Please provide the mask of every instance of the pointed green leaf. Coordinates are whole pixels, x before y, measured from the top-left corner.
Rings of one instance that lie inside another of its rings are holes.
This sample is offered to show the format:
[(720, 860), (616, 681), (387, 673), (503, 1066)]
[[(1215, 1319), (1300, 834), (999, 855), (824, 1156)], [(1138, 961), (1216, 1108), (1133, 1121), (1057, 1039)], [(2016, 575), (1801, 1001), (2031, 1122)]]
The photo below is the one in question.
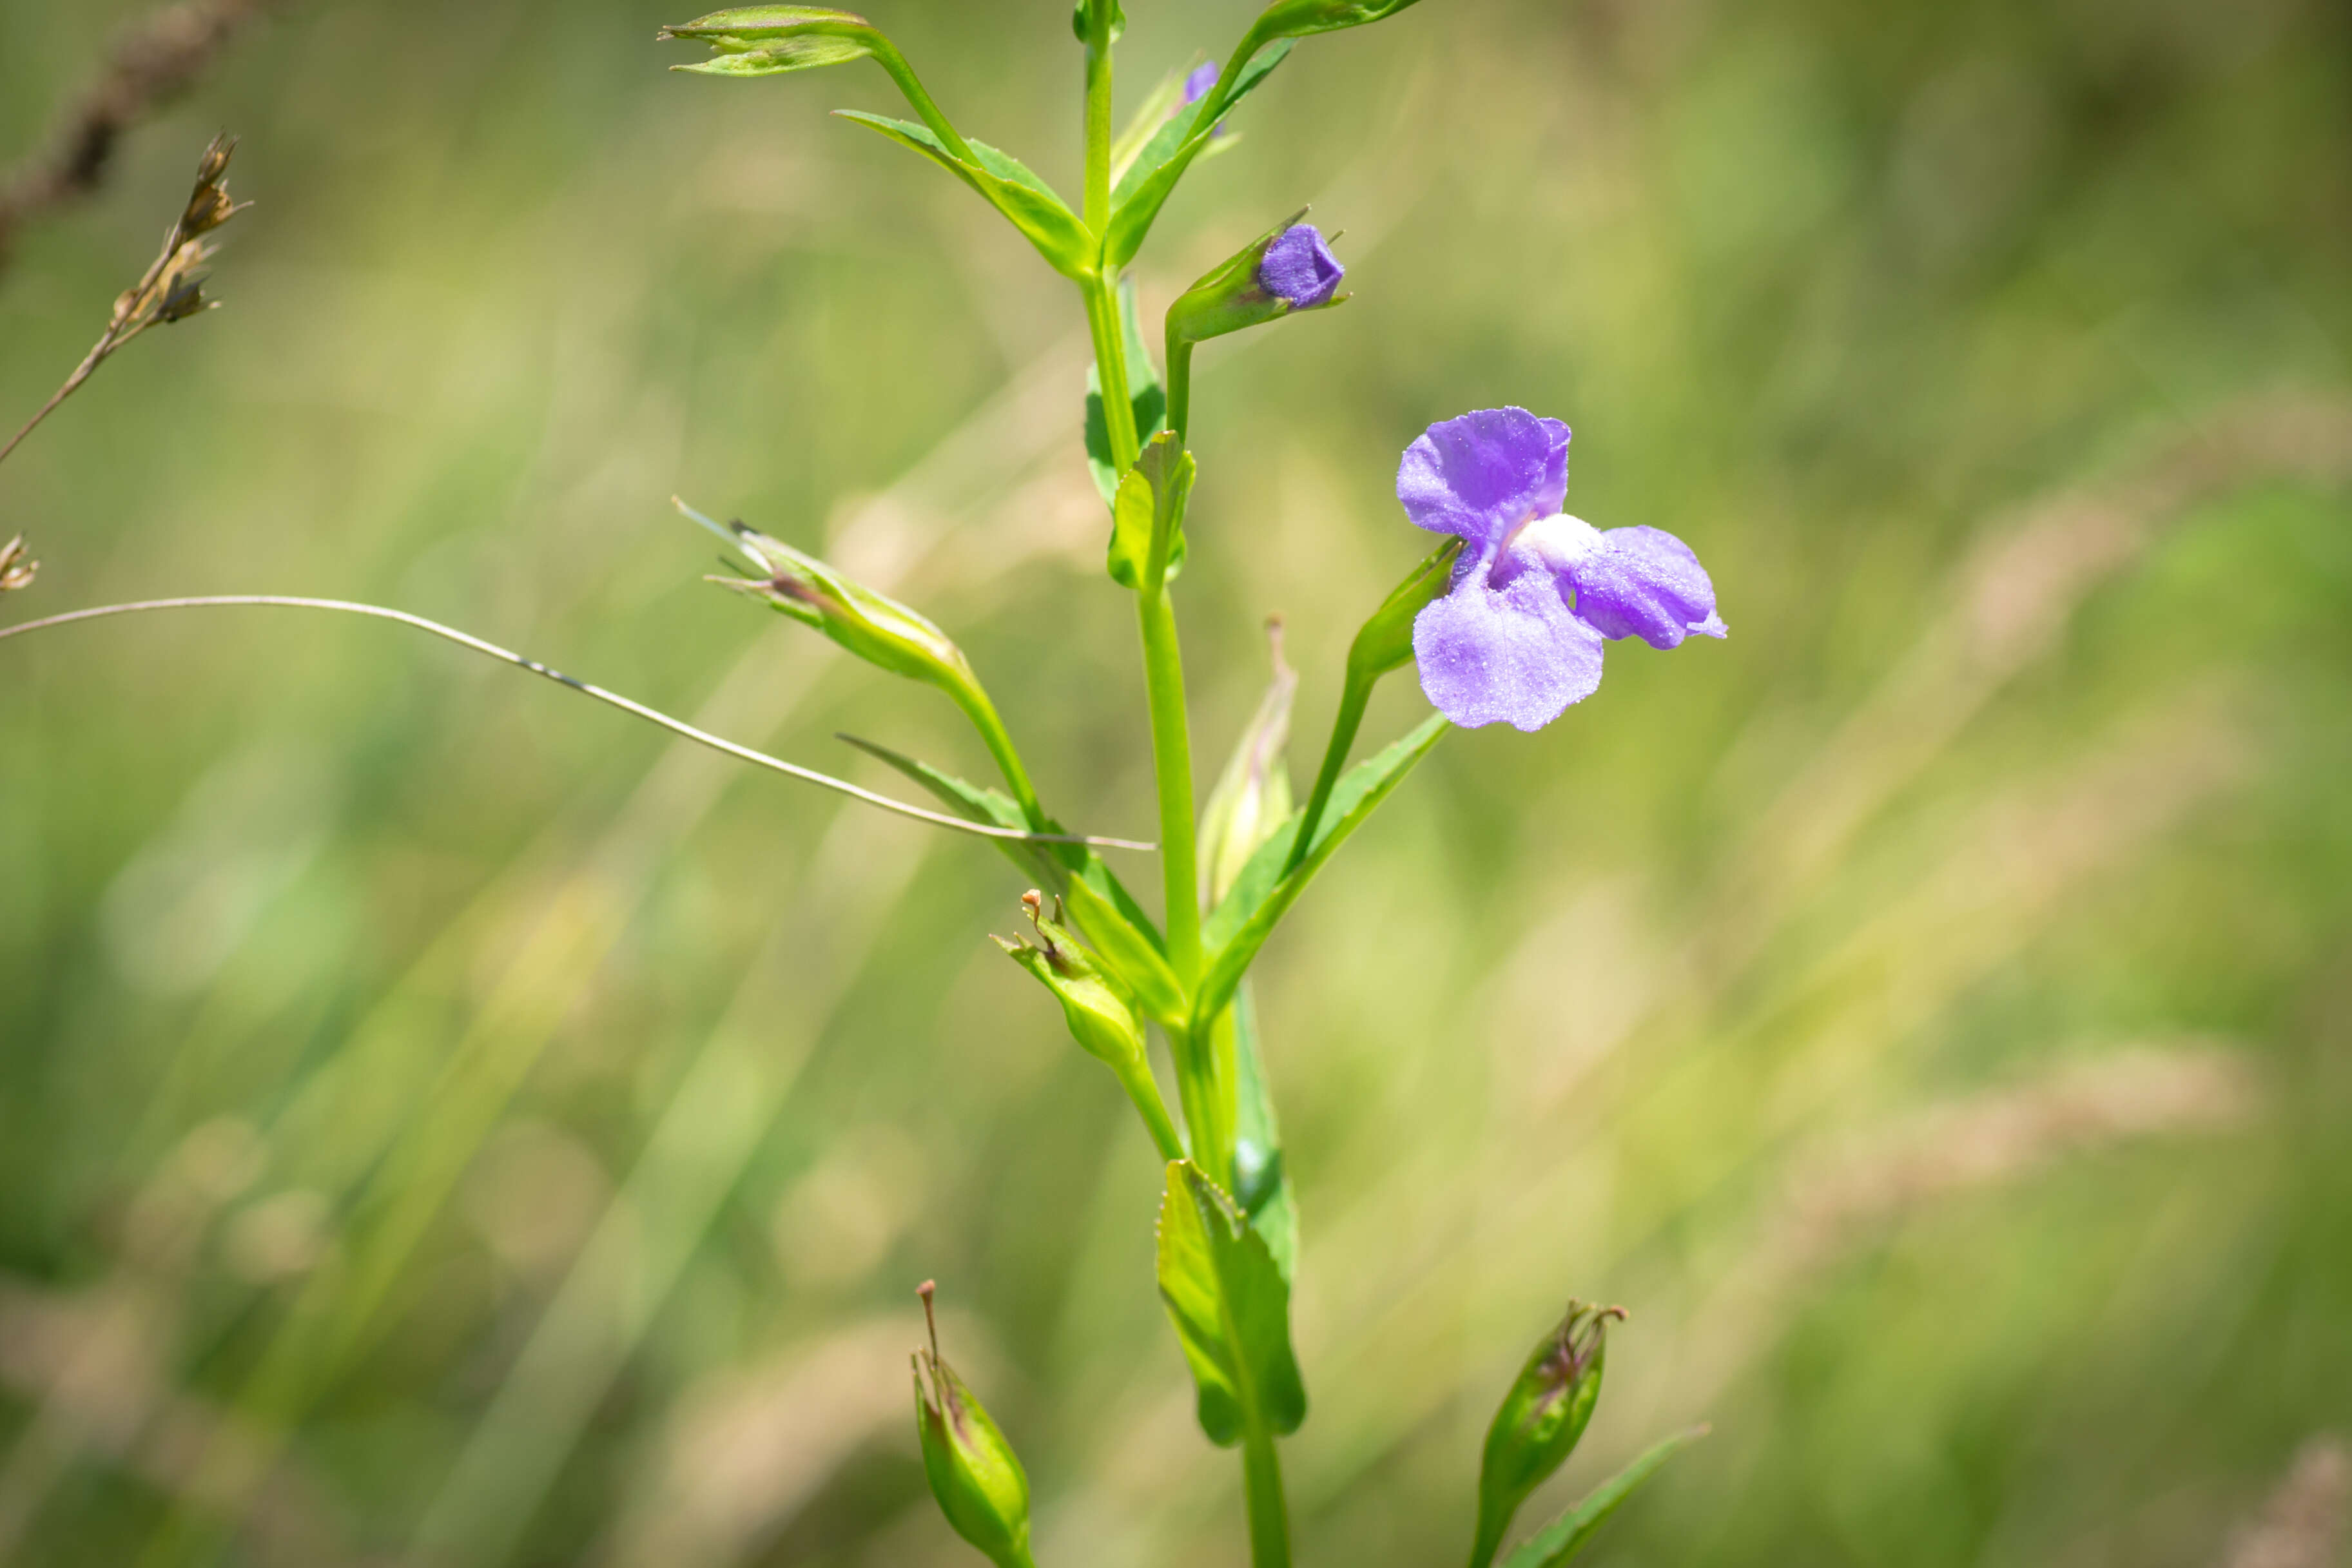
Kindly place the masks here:
[(1114, 212), (1104, 246), (1105, 263), (1112, 268), (1123, 267), (1135, 256), (1164, 204), (1192, 162), (1210, 142), (1220, 121), (1270, 75), (1292, 48), (1292, 40), (1284, 37), (1260, 51), (1239, 74), (1231, 91), (1219, 102), (1213, 94), (1161, 129), (1139, 154), (1114, 193)]
[(1287, 877), (1282, 874), (1297, 829), (1297, 820), (1260, 848), (1244, 868), (1232, 893), (1213, 911), (1204, 925), (1203, 941), (1209, 955), (1205, 974), (1193, 1003), (1195, 1026), (1208, 1023), (1229, 1004), (1236, 988), (1276, 924), (1325, 862), (1377, 809), (1451, 727), (1443, 715), (1434, 715), (1407, 737), (1343, 775), (1332, 796), (1307, 855)]
[[(975, 822), (1025, 831), (1030, 827), (1017, 803), (999, 789), (979, 787), (911, 757), (853, 735), (840, 734), (836, 737), (884, 763), (929, 791), (950, 810)], [(994, 841), (1012, 862), (1048, 891), (1059, 892), (1068, 871), (1054, 852), (1066, 847), (1001, 839)]]
[(1561, 1568), (1583, 1549), (1618, 1508), (1672, 1457), (1709, 1432), (1704, 1425), (1667, 1437), (1654, 1446), (1506, 1558), (1504, 1568)]
[(1187, 1160), (1171, 1163), (1159, 1228), (1158, 1271), (1161, 1295), (1196, 1381), (1199, 1421), (1213, 1443), (1233, 1447), (1253, 1427), (1277, 1435), (1294, 1432), (1306, 1417), (1306, 1395), (1288, 1334), (1288, 1287), (1264, 1238), (1251, 1228), (1230, 1198)]
[[(1129, 384), (1129, 399), (1139, 444), (1147, 444), (1166, 427), (1167, 392), (1160, 373), (1152, 360), (1139, 323), (1133, 279), (1123, 279), (1118, 291)], [(1097, 366), (1088, 366), (1085, 428), (1085, 441), (1090, 471), (1106, 503), (1114, 504), (1123, 476), (1114, 464)]]
[(858, 111), (835, 110), (837, 116), (865, 126), (933, 160), (975, 190), (1019, 229), (1058, 272), (1080, 281), (1094, 276), (1096, 250), (1093, 235), (1050, 187), (1019, 161), (982, 142), (968, 142), (978, 162), (968, 162), (950, 152), (929, 129), (918, 123)]
[(1171, 431), (1151, 436), (1137, 464), (1121, 480), (1113, 508), (1114, 525), (1106, 563), (1112, 580), (1131, 590), (1143, 588), (1157, 540), (1167, 538), (1162, 583), (1176, 578), (1186, 553), (1182, 520), (1197, 472), (1197, 462)]
[(1254, 1229), (1264, 1238), (1286, 1282), (1295, 1279), (1297, 1241), (1297, 1212), (1263, 1061), (1256, 1009), (1251, 987), (1245, 980), (1238, 989), (1230, 1013), (1236, 1046), (1235, 1197)]

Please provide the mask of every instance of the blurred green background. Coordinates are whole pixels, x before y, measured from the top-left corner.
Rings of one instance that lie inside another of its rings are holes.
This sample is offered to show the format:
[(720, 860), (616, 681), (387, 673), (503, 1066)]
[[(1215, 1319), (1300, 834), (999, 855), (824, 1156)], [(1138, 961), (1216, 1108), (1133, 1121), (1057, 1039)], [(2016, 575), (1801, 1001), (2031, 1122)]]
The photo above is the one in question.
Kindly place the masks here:
[[(1304, 1563), (1447, 1563), (1463, 1552), (1483, 1423), (1519, 1358), (1570, 1294), (1628, 1305), (1594, 1435), (1538, 1504), (1571, 1497), (1657, 1432), (1703, 1417), (1717, 1429), (1599, 1549), (1617, 1564), (2323, 1564), (2340, 1560), (2352, 1344), (2352, 14), (2324, 0), (1989, 0), (1965, 6), (1821, 0), (1429, 0), (1390, 24), (1305, 43), (1178, 197), (1138, 270), (1147, 308), (1300, 203), (1345, 237), (1354, 304), (1202, 353), (1192, 567), (1181, 587), (1204, 780), (1257, 698), (1270, 612), (1305, 675), (1294, 767), (1310, 770), (1353, 623), (1422, 550), (1391, 496), (1396, 454), (1433, 419), (1517, 402), (1575, 425), (1571, 511), (1680, 533), (1714, 570), (1733, 638), (1666, 655), (1620, 644), (1601, 693), (1545, 733), (1454, 736), (1322, 881), (1260, 967), (1260, 999), (1306, 1226), (1297, 1324), (1315, 1413), (1286, 1450)], [(384, 625), (244, 610), (61, 630), (0, 649), (0, 1563), (32, 1565), (887, 1565), (971, 1563), (924, 1492), (904, 1383), (919, 1280), (940, 1280), (948, 1347), (1027, 1458), (1047, 1568), (1240, 1562), (1238, 1466), (1203, 1443), (1150, 1278), (1156, 1165), (1111, 1082), (984, 936), (1015, 927), (1020, 878), (990, 852), (723, 762), (527, 677)], [(0, 277), (0, 419), (13, 428), (72, 367), (150, 255), (212, 132), (242, 132), (216, 313), (131, 348), (0, 473), (0, 534), (30, 533), (47, 570), (7, 618), (174, 591), (284, 591), (370, 599), (441, 618), (801, 761), (879, 780), (831, 737), (845, 727), (980, 775), (953, 711), (703, 581), (712, 548), (667, 508), (673, 492), (814, 549), (926, 608), (971, 652), (1059, 812), (1094, 831), (1150, 833), (1134, 633), (1077, 447), (1083, 324), (1068, 291), (967, 191), (825, 110), (893, 107), (870, 68), (747, 84), (668, 75), (651, 0), (313, 0), (245, 35), (173, 110), (137, 129), (100, 196), (32, 227)], [(1075, 188), (1078, 66), (1064, 0), (874, 0), (959, 124)], [(32, 148), (139, 4), (0, 0), (0, 151)], [(1244, 0), (1130, 0), (1124, 99), (1239, 35)], [(1370, 740), (1426, 711), (1404, 679), (1382, 692)]]

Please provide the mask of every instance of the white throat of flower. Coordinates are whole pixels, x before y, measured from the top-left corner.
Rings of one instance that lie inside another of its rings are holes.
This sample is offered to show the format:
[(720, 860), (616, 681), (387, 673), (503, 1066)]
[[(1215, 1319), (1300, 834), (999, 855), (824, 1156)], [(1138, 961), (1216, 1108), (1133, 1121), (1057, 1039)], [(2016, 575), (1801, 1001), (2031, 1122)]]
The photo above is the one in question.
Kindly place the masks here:
[(1497, 559), (1516, 555), (1529, 564), (1539, 564), (1556, 572), (1564, 570), (1601, 546), (1601, 531), (1575, 517), (1562, 513), (1549, 517), (1531, 518), (1506, 535)]

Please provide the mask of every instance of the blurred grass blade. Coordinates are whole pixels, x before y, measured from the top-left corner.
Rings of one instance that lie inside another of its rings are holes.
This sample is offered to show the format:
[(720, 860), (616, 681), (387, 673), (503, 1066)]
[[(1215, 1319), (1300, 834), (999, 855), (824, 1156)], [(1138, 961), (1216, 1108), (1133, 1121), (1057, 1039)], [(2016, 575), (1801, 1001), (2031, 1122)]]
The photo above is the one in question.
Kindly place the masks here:
[(1584, 1549), (1616, 1511), (1669, 1459), (1711, 1430), (1701, 1425), (1661, 1440), (1506, 1558), (1503, 1568), (1560, 1568)]

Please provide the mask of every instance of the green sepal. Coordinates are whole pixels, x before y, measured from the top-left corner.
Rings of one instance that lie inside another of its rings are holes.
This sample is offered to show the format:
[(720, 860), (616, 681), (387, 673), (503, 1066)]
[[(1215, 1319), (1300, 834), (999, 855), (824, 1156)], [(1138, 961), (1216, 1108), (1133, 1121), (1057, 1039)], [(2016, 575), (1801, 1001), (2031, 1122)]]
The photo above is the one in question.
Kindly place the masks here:
[[(1166, 337), (1171, 355), (1178, 351), (1176, 345), (1196, 343), (1281, 319), (1298, 310), (1286, 299), (1265, 291), (1259, 279), (1267, 248), (1306, 217), (1309, 209), (1303, 210), (1268, 230), (1198, 280), (1171, 304), (1166, 317)], [(1345, 302), (1349, 295), (1337, 295), (1308, 310), (1328, 310)]]
[[(1141, 330), (1133, 279), (1121, 279), (1118, 298), (1129, 385), (1129, 401), (1139, 444), (1147, 444), (1167, 426), (1168, 394), (1160, 370), (1155, 366)], [(1097, 486), (1106, 503), (1115, 506), (1122, 474), (1114, 462), (1097, 365), (1089, 365), (1084, 426), (1087, 461)]]
[(1569, 1458), (1589, 1424), (1602, 1386), (1608, 1324), (1622, 1312), (1571, 1302), (1562, 1321), (1535, 1346), (1496, 1409), (1485, 1441), (1479, 1484), (1477, 1526), (1469, 1568), (1485, 1568), (1492, 1562), (1520, 1505)]
[(773, 5), (721, 9), (689, 23), (662, 26), (656, 37), (663, 39), (676, 38), (704, 42), (715, 47), (732, 49), (759, 48), (775, 42), (824, 29), (861, 29), (870, 27), (867, 19), (856, 14), (835, 8), (792, 5)]
[(1307, 1396), (1289, 1336), (1287, 1284), (1264, 1237), (1250, 1227), (1232, 1198), (1189, 1161), (1171, 1162), (1158, 1229), (1158, 1276), (1160, 1293), (1196, 1382), (1198, 1420), (1211, 1440), (1223, 1448), (1238, 1444), (1251, 1429), (1278, 1435), (1295, 1432), (1306, 1417)]
[(1659, 1441), (1509, 1555), (1504, 1568), (1560, 1568), (1577, 1555), (1623, 1502), (1674, 1456), (1708, 1433), (1709, 1428), (1702, 1425)]
[(1253, 35), (1265, 38), (1290, 38), (1348, 28), (1383, 20), (1415, 4), (1417, 0), (1274, 0), (1253, 26)]
[(1113, 528), (1106, 565), (1113, 580), (1129, 589), (1143, 589), (1156, 549), (1162, 563), (1161, 584), (1177, 577), (1186, 554), (1183, 517), (1197, 472), (1197, 461), (1171, 431), (1156, 434), (1145, 446), (1135, 466), (1122, 478), (1113, 505)]
[[(1065, 900), (1080, 930), (1157, 1022), (1181, 1024), (1188, 1016), (1183, 992), (1165, 957), (1163, 941), (1154, 923), (1098, 855), (1086, 845), (1037, 843), (1014, 840), (996, 840), (1005, 856), (1045, 889)], [(1017, 804), (998, 789), (984, 789), (879, 744), (845, 734), (839, 737), (927, 789), (950, 810), (978, 823), (1030, 830)], [(1062, 825), (1048, 819), (1042, 831), (1059, 832)]]
[(1279, 65), (1293, 45), (1285, 37), (1255, 54), (1236, 78), (1233, 89), (1221, 99), (1213, 91), (1186, 113), (1178, 115), (1147, 144), (1113, 193), (1114, 212), (1104, 243), (1105, 264), (1113, 268), (1123, 267), (1135, 256), (1164, 204), (1192, 162), (1209, 143), (1219, 122)]
[(690, 23), (663, 28), (658, 37), (706, 43), (718, 53), (710, 60), (672, 67), (673, 70), (725, 77), (761, 77), (853, 62), (875, 54), (871, 25), (856, 14), (829, 8), (793, 5), (768, 5), (721, 10)]
[(1029, 1483), (1017, 1455), (971, 1389), (937, 1352), (935, 1342), (931, 1348), (916, 1352), (913, 1360), (918, 1433), (926, 1478), (942, 1512), (958, 1533), (1000, 1568), (1030, 1568)]
[(1307, 853), (1295, 870), (1283, 874), (1299, 822), (1297, 817), (1254, 854), (1231, 892), (1207, 917), (1202, 938), (1208, 956), (1203, 977), (1194, 998), (1194, 1024), (1204, 1025), (1231, 1002), (1236, 988), (1277, 923), (1320, 868), (1385, 800), (1451, 727), (1443, 715), (1434, 715), (1400, 741), (1344, 774), (1334, 790)]
[(1283, 656), (1280, 622), (1268, 622), (1272, 673), (1268, 687), (1211, 792), (1201, 814), (1198, 844), (1202, 908), (1212, 908), (1226, 895), (1256, 850), (1281, 830), (1295, 808), (1285, 754), (1298, 678)]
[(938, 162), (993, 204), (1032, 244), (1055, 270), (1075, 280), (1085, 281), (1095, 276), (1096, 241), (1081, 221), (1045, 182), (1016, 159), (982, 142), (967, 141), (977, 162), (956, 156), (930, 129), (918, 123), (860, 111), (835, 110), (836, 116), (868, 128)]
[(786, 40), (757, 50), (719, 55), (708, 60), (671, 66), (672, 71), (730, 78), (757, 78), (844, 64), (867, 57), (872, 51), (867, 47), (848, 39), (814, 37)]
[(1234, 1197), (1254, 1228), (1264, 1239), (1286, 1282), (1295, 1280), (1298, 1236), (1297, 1210), (1263, 1059), (1253, 988), (1245, 981), (1237, 989), (1229, 1014), (1235, 1035), (1235, 1082)]
[(1414, 622), (1421, 611), (1449, 590), (1455, 563), (1465, 543), (1458, 537), (1450, 538), (1420, 561), (1360, 628), (1350, 646), (1347, 668), (1349, 680), (1370, 683), (1412, 661), (1414, 654), (1412, 638)]

